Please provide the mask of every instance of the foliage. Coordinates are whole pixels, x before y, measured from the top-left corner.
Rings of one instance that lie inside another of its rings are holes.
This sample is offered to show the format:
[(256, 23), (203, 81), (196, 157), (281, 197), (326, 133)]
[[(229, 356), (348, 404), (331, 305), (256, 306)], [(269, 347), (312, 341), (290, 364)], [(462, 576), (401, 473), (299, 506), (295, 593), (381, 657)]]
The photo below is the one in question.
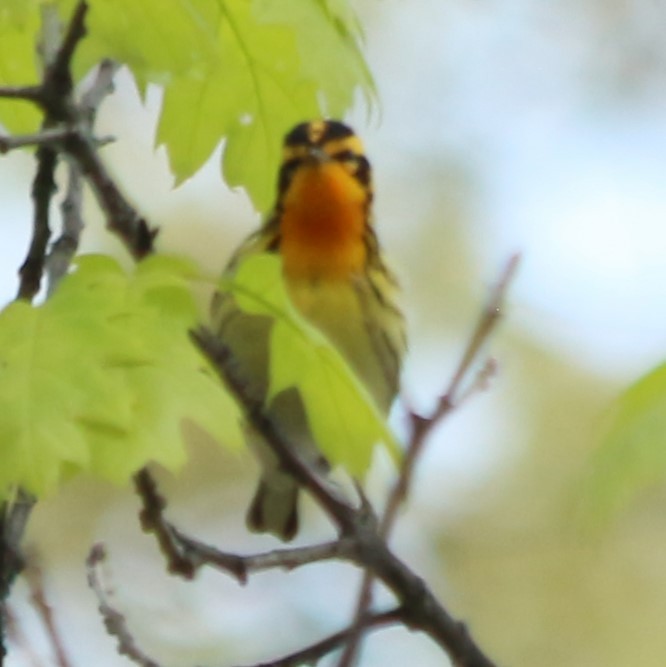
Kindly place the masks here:
[(301, 394), (315, 439), (322, 451), (331, 462), (342, 464), (354, 475), (361, 476), (369, 468), (373, 445), (382, 441), (397, 459), (399, 448), (373, 400), (338, 352), (321, 333), (306, 322), (292, 305), (283, 282), (279, 258), (265, 254), (250, 257), (241, 264), (233, 281), (224, 287), (233, 291), (240, 307), (247, 312), (271, 317), (275, 321), (271, 330), (270, 353), (271, 360), (268, 401), (288, 387), (297, 386)]
[[(4, 444), (0, 490), (15, 482), (39, 496), (55, 487), (63, 477), (78, 470), (91, 470), (118, 482), (152, 459), (174, 468), (184, 457), (178, 431), (182, 417), (194, 417), (224, 442), (239, 443), (236, 409), (231, 400), (201, 368), (203, 363), (186, 338), (186, 331), (197, 319), (190, 288), (196, 272), (170, 259), (150, 259), (129, 276), (109, 259), (85, 257), (48, 302), (36, 309), (25, 303), (13, 303), (0, 314), (0, 441)], [(178, 182), (192, 175), (224, 138), (224, 171), (229, 184), (245, 186), (259, 208), (265, 208), (271, 198), (282, 135), (290, 124), (319, 115), (341, 115), (352, 102), (356, 86), (362, 86), (369, 100), (374, 92), (372, 81), (359, 50), (360, 29), (346, 0), (276, 0), (179, 0), (165, 4), (156, 0), (90, 0), (86, 36), (76, 50), (73, 65), (77, 82), (102, 58), (109, 57), (128, 66), (142, 91), (152, 82), (164, 86), (164, 96), (157, 141), (165, 144)], [(57, 0), (52, 6), (37, 0), (9, 0), (0, 7), (0, 85), (27, 85), (41, 78), (35, 44), (45, 6), (56, 7), (63, 19), (71, 16), (75, 0)], [(0, 99), (0, 122), (14, 132), (36, 131), (40, 121), (33, 108), (19, 99)], [(325, 357), (336, 382), (353, 386), (351, 404), (359, 400), (358, 385), (335, 354), (322, 343), (316, 355)], [(357, 441), (386, 436), (375, 415), (361, 412)], [(370, 444), (334, 458), (358, 470), (367, 466)], [(281, 383), (300, 380), (283, 376), (284, 370), (275, 376)], [(317, 376), (315, 372), (302, 380), (310, 387)], [(286, 327), (276, 325), (276, 342)]]
[[(369, 103), (374, 97), (373, 82), (359, 50), (360, 29), (346, 0), (180, 0), (165, 3), (160, 0), (92, 0), (87, 35), (74, 62), (79, 77), (105, 56), (128, 65), (143, 91), (150, 82), (164, 86), (164, 101), (156, 140), (166, 145), (173, 173), (180, 182), (199, 170), (222, 139), (226, 139), (223, 161), (224, 175), (229, 185), (245, 187), (258, 209), (265, 210), (271, 202), (281, 139), (285, 131), (296, 122), (323, 115), (340, 117), (351, 104), (356, 87), (361, 87)], [(0, 9), (0, 84), (23, 85), (37, 79), (34, 45), (40, 3), (36, 0), (12, 0)], [(0, 102), (0, 121), (14, 132), (35, 131), (38, 117), (26, 103)], [(58, 0), (63, 17), (70, 15), (73, 0)]]
[[(79, 256), (74, 271), (66, 277), (52, 297), (38, 308), (23, 302), (12, 303), (0, 313), (0, 440), (3, 444), (3, 465), (0, 469), (0, 489), (19, 484), (38, 496), (50, 492), (68, 475), (85, 470), (119, 483), (151, 460), (175, 470), (184, 460), (181, 432), (183, 419), (195, 420), (225, 445), (235, 447), (241, 443), (238, 409), (187, 339), (187, 330), (200, 319), (192, 293), (198, 272), (182, 260), (155, 256), (142, 261), (130, 275), (108, 256)], [(279, 259), (264, 255), (245, 260), (230, 286), (245, 311), (274, 317), (271, 342), (270, 398), (289, 386), (299, 386), (317, 440), (329, 460), (344, 465), (352, 474), (362, 475), (369, 465), (373, 446), (381, 440), (397, 457), (398, 447), (371, 398), (337, 351), (319, 332), (307, 324), (291, 305), (281, 275)]]
[(0, 436), (3, 464), (0, 468), (0, 493), (15, 483), (38, 495), (52, 491), (64, 477), (78, 471), (90, 471), (118, 483), (152, 460), (174, 470), (185, 458), (180, 431), (184, 418), (194, 419), (227, 446), (238, 446), (241, 441), (236, 407), (188, 340), (187, 329), (197, 321), (198, 315), (191, 289), (197, 273), (183, 261), (157, 256), (141, 262), (132, 274), (125, 273), (114, 260), (101, 256), (84, 256), (77, 259), (75, 271), (65, 278), (51, 299), (39, 307), (16, 301), (0, 312)]

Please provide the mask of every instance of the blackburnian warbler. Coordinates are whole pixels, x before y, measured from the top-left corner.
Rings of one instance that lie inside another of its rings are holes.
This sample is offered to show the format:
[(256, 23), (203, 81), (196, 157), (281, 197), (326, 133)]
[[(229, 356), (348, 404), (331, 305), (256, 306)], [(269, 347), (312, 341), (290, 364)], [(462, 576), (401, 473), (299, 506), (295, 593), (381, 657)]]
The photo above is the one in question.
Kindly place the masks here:
[[(358, 137), (342, 122), (318, 120), (298, 125), (285, 136), (276, 205), (264, 225), (244, 242), (231, 259), (225, 273), (231, 277), (246, 257), (262, 252), (280, 253), (287, 292), (296, 308), (332, 342), (368, 390), (383, 414), (387, 414), (398, 389), (400, 368), (406, 345), (403, 316), (394, 301), (398, 286), (383, 261), (371, 217), (372, 198), (371, 169)], [(245, 390), (263, 401), (267, 393), (270, 319), (240, 311), (231, 293), (218, 293), (212, 306), (215, 330), (231, 349), (239, 375), (245, 380)], [(273, 451), (256, 434), (249, 439), (264, 471), (247, 516), (248, 526), (254, 531), (269, 532), (289, 541), (298, 530), (297, 483), (281, 468)], [(304, 459), (321, 470), (326, 467), (310, 432), (297, 387), (282, 391), (266, 407), (266, 413)]]

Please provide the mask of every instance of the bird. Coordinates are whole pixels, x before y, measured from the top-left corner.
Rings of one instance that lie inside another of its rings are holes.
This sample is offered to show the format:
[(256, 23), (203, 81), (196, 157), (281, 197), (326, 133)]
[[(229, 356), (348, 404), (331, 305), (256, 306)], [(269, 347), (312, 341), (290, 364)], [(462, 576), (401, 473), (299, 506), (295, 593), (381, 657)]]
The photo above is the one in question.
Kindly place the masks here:
[[(373, 193), (370, 165), (358, 136), (342, 121), (316, 119), (296, 125), (284, 138), (275, 205), (259, 229), (248, 237), (231, 256), (222, 276), (231, 279), (246, 258), (262, 253), (279, 254), (287, 293), (299, 313), (328, 339), (357, 376), (383, 416), (387, 415), (398, 392), (401, 368), (406, 349), (405, 320), (398, 304), (399, 284), (385, 263), (375, 230), (372, 213)], [(214, 296), (211, 309), (212, 329), (230, 350), (237, 376), (242, 379), (247, 394), (265, 403), (269, 378), (269, 340), (272, 323), (269, 317), (243, 312), (230, 290), (221, 289)], [(294, 538), (299, 529), (298, 506), (299, 486), (290, 473), (281, 468), (279, 458), (256, 431), (247, 438), (263, 470), (245, 521), (250, 531), (271, 533), (285, 542)], [(265, 407), (265, 414), (303, 460), (324, 476), (328, 468), (308, 427), (308, 418), (297, 387), (282, 390)]]

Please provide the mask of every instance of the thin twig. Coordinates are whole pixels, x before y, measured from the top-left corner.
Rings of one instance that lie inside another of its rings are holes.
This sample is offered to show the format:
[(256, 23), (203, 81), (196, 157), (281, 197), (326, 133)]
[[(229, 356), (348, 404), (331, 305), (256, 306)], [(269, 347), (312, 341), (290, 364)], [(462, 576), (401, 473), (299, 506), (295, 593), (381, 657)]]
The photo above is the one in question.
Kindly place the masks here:
[(65, 122), (72, 121), (74, 102), (72, 98), (72, 93), (74, 86), (71, 71), (71, 61), (77, 47), (86, 34), (85, 19), (88, 9), (88, 4), (84, 0), (80, 0), (76, 6), (69, 21), (63, 38), (52, 60), (47, 63), (42, 83), (42, 106), (46, 112), (47, 118), (52, 122)]
[(241, 555), (225, 552), (189, 537), (173, 527), (173, 533), (184, 552), (184, 556), (190, 558), (193, 565), (197, 570), (204, 564), (233, 575), (241, 584), (245, 584), (250, 574), (271, 569), (283, 569), (289, 571), (314, 563), (332, 560), (351, 560), (352, 546), (348, 540), (337, 540), (315, 545), (302, 547), (279, 549), (252, 555)]
[(91, 128), (94, 123), (98, 109), (104, 99), (109, 95), (114, 92), (114, 77), (120, 66), (118, 63), (110, 59), (104, 59), (100, 63), (97, 69), (93, 83), (88, 88), (81, 97), (79, 105), (79, 113), (82, 117), (81, 119)]
[[(491, 293), (446, 390), (430, 417), (424, 418), (414, 412), (410, 413), (412, 428), (410, 441), (396, 482), (389, 496), (379, 524), (379, 532), (384, 539), (388, 539), (400, 508), (408, 496), (416, 465), (429, 434), (457, 407), (479, 390), (485, 387), (496, 368), (495, 361), (489, 358), (466, 390), (461, 388), (478, 356), (497, 324), (502, 312), (502, 304), (519, 262), (519, 255), (515, 254), (508, 261)], [(368, 569), (364, 573), (358, 595), (352, 632), (338, 663), (338, 667), (350, 667), (354, 665), (364, 631), (364, 620), (367, 616), (367, 611), (372, 603), (373, 572)]]
[(108, 600), (109, 592), (103, 582), (102, 566), (107, 557), (103, 545), (99, 544), (92, 548), (86, 561), (88, 584), (97, 597), (99, 610), (109, 634), (116, 639), (119, 654), (124, 655), (134, 662), (142, 667), (161, 667), (158, 663), (148, 656), (140, 649), (131, 633), (128, 629), (125, 617), (110, 605)]
[(7, 601), (11, 587), (16, 577), (24, 567), (24, 557), (20, 549), (20, 545), (35, 499), (22, 489), (17, 489), (16, 497), (0, 506), (0, 667), (2, 666), (6, 654), (5, 641), (5, 622), (8, 613), (7, 606)]
[[(497, 281), (481, 314), (456, 370), (446, 390), (431, 416), (426, 419), (411, 412), (412, 435), (399, 478), (391, 494), (382, 521), (382, 530), (387, 535), (395, 518), (397, 508), (404, 500), (408, 494), (414, 471), (415, 464), (430, 433), (451, 412), (457, 407), (461, 398), (461, 387), (480, 352), (498, 323), (503, 312), (502, 305), (511, 281), (517, 269), (521, 257), (515, 253), (508, 260)], [(485, 386), (490, 373), (494, 372), (494, 362), (487, 362), (472, 384), (472, 392)]]
[[(30, 146), (46, 146), (51, 148), (58, 152), (65, 152), (65, 141), (79, 135), (81, 131), (79, 128), (65, 125), (43, 130), (34, 134), (20, 135), (0, 135), (0, 154), (8, 153), (14, 150)], [(94, 143), (96, 147), (101, 147), (106, 145), (115, 141), (113, 136), (94, 137)]]
[(143, 529), (155, 535), (168, 564), (169, 571), (190, 580), (202, 566), (209, 566), (230, 574), (241, 584), (245, 584), (250, 573), (277, 568), (291, 570), (313, 563), (334, 559), (349, 560), (351, 556), (349, 541), (338, 540), (318, 545), (287, 549), (278, 549), (263, 553), (248, 555), (240, 555), (222, 551), (185, 535), (164, 518), (165, 501), (158, 493), (153, 477), (144, 469), (135, 475), (135, 486), (143, 506), (140, 516)]
[(80, 132), (69, 136), (63, 147), (73, 159), (77, 161), (83, 175), (88, 181), (105, 216), (107, 229), (119, 237), (135, 260), (139, 260), (152, 253), (154, 248), (154, 240), (158, 232), (157, 228), (152, 228), (147, 221), (126, 199), (111, 176), (97, 153), (97, 143), (93, 138)]
[(42, 621), (54, 652), (56, 662), (59, 667), (70, 667), (70, 662), (63, 644), (61, 635), (56, 626), (53, 611), (47, 599), (44, 588), (43, 573), (31, 557), (28, 566), (24, 572), (24, 576), (28, 584), (31, 601), (39, 617)]
[[(7, 604), (4, 609), (4, 617), (6, 628), (6, 634), (8, 639), (14, 646), (18, 647), (25, 656), (28, 663), (31, 667), (43, 667), (41, 660), (33, 648), (35, 642), (30, 638), (28, 638), (22, 628), (19, 620), (11, 606)], [(4, 663), (0, 657), (0, 659), (0, 666)]]
[(42, 89), (41, 85), (32, 85), (28, 86), (0, 86), (0, 98), (9, 99), (17, 99), (31, 102), (41, 107), (42, 103)]
[(29, 146), (46, 146), (54, 148), (61, 144), (72, 132), (72, 128), (59, 126), (42, 130), (38, 133), (25, 135), (11, 136), (0, 135), (0, 153), (7, 153), (13, 150)]
[[(46, 267), (48, 282), (48, 296), (52, 293), (65, 275), (78, 248), (80, 235), (84, 227), (82, 214), (83, 196), (83, 177), (78, 162), (68, 158), (68, 185), (66, 195), (61, 205), (62, 217), (62, 231), (60, 236), (53, 244), (46, 259)], [(105, 97), (113, 91), (113, 77), (118, 68), (117, 64), (110, 60), (105, 60), (99, 66), (93, 81), (81, 98), (79, 109), (83, 125), (92, 131), (98, 108)], [(69, 130), (60, 130), (69, 134)]]
[[(74, 50), (85, 34), (84, 20), (87, 9), (86, 2), (80, 2), (75, 9), (62, 40), (58, 46), (49, 42), (58, 39), (57, 17), (53, 8), (46, 8), (44, 18), (44, 38), (41, 51), (46, 59), (44, 77), (41, 85), (40, 102), (45, 112), (40, 135), (47, 134), (59, 123), (71, 120), (71, 94), (73, 86), (70, 65)], [(49, 214), (50, 202), (55, 190), (54, 174), (57, 163), (57, 153), (51, 145), (40, 145), (37, 151), (38, 166), (32, 189), (32, 194), (35, 209), (32, 238), (26, 259), (20, 269), (20, 284), (17, 298), (32, 300), (39, 290), (44, 267), (46, 250), (50, 237)]]
[(47, 277), (47, 296), (51, 295), (57, 287), (62, 278), (66, 275), (79, 244), (80, 235), (84, 227), (82, 215), (83, 191), (83, 180), (78, 165), (70, 160), (68, 164), (68, 184), (66, 194), (61, 204), (62, 220), (62, 231), (57, 240), (53, 243), (47, 256), (45, 266)]
[(135, 488), (142, 501), (142, 510), (140, 514), (141, 526), (145, 532), (151, 532), (155, 535), (161, 550), (167, 561), (169, 571), (187, 579), (192, 579), (196, 573), (196, 569), (192, 559), (186, 556), (179, 540), (170, 524), (165, 521), (163, 513), (166, 503), (163, 497), (159, 494), (156, 483), (145, 467), (133, 476)]
[[(305, 648), (278, 659), (253, 665), (252, 667), (299, 667), (303, 665), (313, 665), (327, 655), (341, 647), (348, 639), (351, 629), (347, 628), (313, 644)], [(403, 622), (402, 615), (402, 609), (399, 607), (388, 611), (374, 614), (363, 620), (367, 630), (378, 629)]]
[(33, 181), (32, 194), (34, 205), (33, 230), (31, 241), (26, 258), (19, 270), (20, 281), (17, 297), (30, 302), (39, 291), (43, 272), (46, 250), (51, 234), (49, 219), (50, 202), (56, 189), (54, 175), (57, 162), (57, 155), (53, 149), (42, 145), (37, 152), (37, 170)]
[(106, 219), (106, 227), (121, 239), (132, 256), (138, 260), (153, 252), (153, 243), (157, 233), (124, 196), (111, 177), (97, 153), (100, 141), (92, 137), (90, 129), (90, 112), (110, 88), (117, 65), (110, 61), (104, 61), (98, 74), (97, 87), (89, 98), (84, 97), (78, 106), (72, 96), (73, 85), (70, 70), (71, 58), (77, 45), (86, 33), (84, 22), (88, 6), (84, 0), (79, 0), (61, 45), (53, 61), (46, 69), (41, 85), (22, 87), (0, 87), (0, 96), (33, 101), (46, 111), (48, 121), (40, 133), (24, 137), (6, 138), (0, 139), (0, 150), (8, 150), (17, 145), (53, 143), (57, 139), (57, 148), (67, 153), (78, 163), (81, 173), (90, 183)]

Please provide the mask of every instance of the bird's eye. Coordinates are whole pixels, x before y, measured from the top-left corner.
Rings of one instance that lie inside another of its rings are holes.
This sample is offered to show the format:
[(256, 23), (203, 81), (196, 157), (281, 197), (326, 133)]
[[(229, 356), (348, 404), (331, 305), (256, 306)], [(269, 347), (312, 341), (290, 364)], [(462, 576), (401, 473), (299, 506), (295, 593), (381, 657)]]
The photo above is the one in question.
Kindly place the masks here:
[(331, 158), (341, 164), (351, 175), (356, 176), (363, 162), (364, 158), (351, 150), (344, 150), (332, 154)]
[(345, 163), (350, 163), (354, 164), (358, 163), (359, 157), (357, 154), (350, 150), (343, 150), (335, 153), (331, 155), (331, 158), (337, 161)]
[(364, 185), (368, 185), (370, 181), (370, 164), (365, 156), (356, 152), (349, 150), (344, 150), (332, 154), (331, 158), (341, 164), (351, 176), (355, 178)]

